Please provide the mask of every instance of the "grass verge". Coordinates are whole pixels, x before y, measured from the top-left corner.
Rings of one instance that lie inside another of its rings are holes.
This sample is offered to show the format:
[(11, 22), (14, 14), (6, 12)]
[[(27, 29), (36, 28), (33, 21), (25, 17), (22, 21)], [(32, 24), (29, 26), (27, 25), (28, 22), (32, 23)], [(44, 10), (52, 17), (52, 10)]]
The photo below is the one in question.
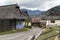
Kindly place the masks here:
[(56, 31), (59, 29), (55, 27), (52, 27), (50, 30), (49, 27), (45, 29), (38, 38), (38, 40), (46, 40), (44, 39), (51, 40), (55, 40), (56, 35), (57, 35)]
[(58, 37), (58, 40), (60, 40), (60, 37)]
[(14, 30), (4, 32), (0, 32), (0, 35), (8, 34), (20, 32), (27, 31), (30, 29), (28, 28), (27, 28), (23, 27), (25, 28)]

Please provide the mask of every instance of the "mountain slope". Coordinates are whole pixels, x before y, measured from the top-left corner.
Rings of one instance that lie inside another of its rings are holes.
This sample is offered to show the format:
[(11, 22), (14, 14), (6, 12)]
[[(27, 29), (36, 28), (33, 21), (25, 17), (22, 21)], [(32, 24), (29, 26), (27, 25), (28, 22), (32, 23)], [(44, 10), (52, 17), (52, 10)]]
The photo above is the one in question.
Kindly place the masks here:
[(43, 13), (41, 15), (53, 16), (60, 16), (60, 5), (55, 7), (54, 7)]
[(34, 15), (32, 16), (39, 15), (44, 11), (37, 10), (33, 10), (23, 9), (19, 9), (22, 11), (27, 11), (29, 15)]

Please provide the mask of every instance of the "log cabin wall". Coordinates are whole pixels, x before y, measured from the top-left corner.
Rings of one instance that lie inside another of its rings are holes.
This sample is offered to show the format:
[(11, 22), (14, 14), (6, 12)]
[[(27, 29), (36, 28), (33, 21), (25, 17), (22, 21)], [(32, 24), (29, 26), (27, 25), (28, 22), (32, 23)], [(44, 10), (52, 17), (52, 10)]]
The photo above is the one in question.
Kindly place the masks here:
[(18, 20), (14, 19), (10, 19), (10, 22), (11, 30), (16, 30), (16, 21)]
[(12, 30), (15, 30), (16, 28), (16, 23), (15, 19), (0, 19), (0, 32)]

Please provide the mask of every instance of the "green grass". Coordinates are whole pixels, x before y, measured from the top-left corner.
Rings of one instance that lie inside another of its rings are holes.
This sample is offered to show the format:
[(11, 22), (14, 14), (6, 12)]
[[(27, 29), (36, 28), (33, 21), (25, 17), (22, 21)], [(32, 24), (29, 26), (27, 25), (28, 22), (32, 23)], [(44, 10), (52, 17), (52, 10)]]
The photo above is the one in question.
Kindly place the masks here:
[(53, 29), (46, 28), (45, 31), (42, 32), (42, 34), (52, 30)]
[(55, 37), (51, 37), (53, 38), (46, 39), (49, 40), (55, 40)]
[[(56, 31), (60, 29), (57, 27), (52, 27), (50, 30), (48, 27), (41, 33), (43, 34), (38, 37), (38, 40), (43, 40), (47, 38), (49, 39), (46, 40), (54, 40), (56, 36), (54, 36), (53, 35), (57, 35)], [(54, 37), (50, 37), (52, 36), (53, 36)], [(51, 32), (51, 30), (52, 30), (52, 31)], [(48, 37), (49, 37), (50, 38), (48, 38)]]
[(30, 29), (23, 27), (25, 28), (14, 30), (4, 32), (0, 32), (0, 35), (8, 34), (20, 32), (27, 31)]
[(54, 31), (58, 31), (60, 28), (58, 27), (52, 27)]

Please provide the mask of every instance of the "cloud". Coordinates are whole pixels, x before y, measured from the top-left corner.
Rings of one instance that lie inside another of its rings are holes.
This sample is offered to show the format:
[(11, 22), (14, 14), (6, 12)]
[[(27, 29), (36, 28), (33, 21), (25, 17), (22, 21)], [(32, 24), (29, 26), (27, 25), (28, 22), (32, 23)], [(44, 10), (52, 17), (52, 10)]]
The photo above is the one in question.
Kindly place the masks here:
[(39, 10), (45, 11), (53, 7), (60, 5), (60, 0), (0, 0), (0, 6), (3, 5), (13, 4), (17, 3), (20, 7), (20, 8), (24, 8), (34, 10), (38, 9)]
[(27, 1), (28, 0), (21, 2), (20, 6), (22, 7), (20, 8), (25, 8), (34, 10), (37, 9), (44, 11), (45, 11), (53, 7), (60, 5), (60, 0), (31, 0)]
[(0, 0), (0, 6), (3, 5), (13, 4), (16, 3), (16, 0)]
[(39, 9), (43, 10), (47, 10), (52, 8), (53, 7), (60, 5), (60, 0), (52, 0), (50, 1), (46, 2), (48, 1), (43, 2)]
[[(34, 1), (36, 0), (33, 0), (29, 1), (21, 2), (23, 3), (19, 5), (22, 6), (24, 6), (30, 8), (35, 8), (39, 6), (38, 4), (40, 4), (40, 0)], [(37, 4), (37, 2), (38, 2), (38, 3)]]

